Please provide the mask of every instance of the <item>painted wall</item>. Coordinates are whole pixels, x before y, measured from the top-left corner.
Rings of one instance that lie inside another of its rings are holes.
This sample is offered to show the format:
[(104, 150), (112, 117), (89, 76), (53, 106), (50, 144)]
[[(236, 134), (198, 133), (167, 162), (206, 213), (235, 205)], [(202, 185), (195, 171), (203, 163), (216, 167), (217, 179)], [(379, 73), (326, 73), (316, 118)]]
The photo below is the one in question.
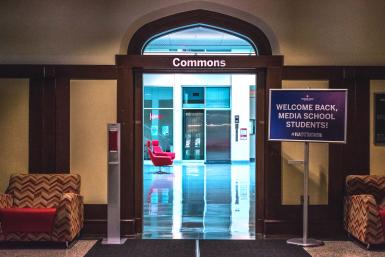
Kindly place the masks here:
[(385, 0), (327, 0), (323, 1), (313, 0), (281, 0), (277, 1), (265, 0), (256, 1), (252, 0), (209, 0), (205, 1), (175, 0), (160, 1), (156, 0), (137, 1), (117, 0), (113, 1), (97, 0), (65, 0), (42, 0), (38, 1), (10, 0), (0, 2), (0, 63), (111, 64), (115, 63), (115, 54), (125, 54), (128, 43), (134, 32), (143, 25), (158, 18), (184, 11), (196, 9), (204, 9), (226, 14), (245, 20), (260, 27), (267, 35), (272, 45), (275, 54), (285, 55), (285, 64), (292, 65), (385, 65), (385, 28), (384, 24)]
[(0, 158), (0, 193), (4, 193), (5, 189), (7, 188), (10, 175), (14, 173), (28, 173), (28, 169), (29, 127), (29, 80), (25, 79), (0, 79), (0, 147), (1, 151)]
[[(293, 165), (288, 163), (289, 160), (304, 160), (304, 143), (298, 142), (282, 142), (282, 204), (287, 205), (293, 205), (300, 204), (300, 196), (303, 195), (303, 165)], [(309, 164), (309, 188), (310, 204), (328, 204), (328, 178), (329, 156), (329, 146), (325, 143), (310, 143)], [(329, 88), (328, 81), (282, 81), (282, 88)]]
[(111, 123), (116, 122), (117, 117), (116, 112), (117, 82), (114, 80), (71, 80), (70, 89), (70, 167), (71, 173), (76, 173), (81, 175), (82, 181), (81, 191), (86, 204), (101, 204), (107, 202), (107, 123)]
[(385, 175), (385, 164), (384, 160), (385, 156), (385, 146), (378, 146), (374, 145), (374, 93), (379, 92), (385, 93), (385, 80), (373, 80), (370, 84), (370, 174), (381, 175)]

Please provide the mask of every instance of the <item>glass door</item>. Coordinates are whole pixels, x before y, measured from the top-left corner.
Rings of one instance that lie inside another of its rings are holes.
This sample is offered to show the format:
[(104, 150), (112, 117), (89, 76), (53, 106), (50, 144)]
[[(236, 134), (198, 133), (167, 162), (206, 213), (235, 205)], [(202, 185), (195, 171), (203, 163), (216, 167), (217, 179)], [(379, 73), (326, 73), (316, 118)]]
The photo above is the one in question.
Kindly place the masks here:
[(206, 110), (206, 163), (230, 163), (231, 161), (231, 114), (230, 110)]
[(183, 113), (183, 160), (204, 160), (204, 110), (184, 110)]

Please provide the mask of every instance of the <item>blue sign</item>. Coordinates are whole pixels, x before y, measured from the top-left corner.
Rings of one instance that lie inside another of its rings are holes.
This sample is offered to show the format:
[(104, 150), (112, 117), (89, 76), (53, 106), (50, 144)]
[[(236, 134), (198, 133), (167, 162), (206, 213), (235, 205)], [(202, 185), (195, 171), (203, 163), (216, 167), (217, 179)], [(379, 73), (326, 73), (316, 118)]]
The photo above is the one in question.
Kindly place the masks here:
[(293, 89), (271, 89), (269, 99), (269, 124), (268, 139), (271, 141), (296, 141), (319, 142), (323, 142), (346, 143), (346, 138), (347, 99), (347, 89), (309, 89), (305, 90)]

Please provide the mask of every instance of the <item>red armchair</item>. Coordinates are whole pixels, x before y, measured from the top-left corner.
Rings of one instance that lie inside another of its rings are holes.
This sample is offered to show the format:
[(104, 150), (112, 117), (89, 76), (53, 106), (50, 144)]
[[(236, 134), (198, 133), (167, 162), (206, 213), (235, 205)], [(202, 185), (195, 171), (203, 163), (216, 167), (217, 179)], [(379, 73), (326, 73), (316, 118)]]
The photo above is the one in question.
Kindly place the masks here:
[(160, 148), (159, 141), (157, 140), (152, 140), (152, 147), (154, 154), (158, 155), (169, 156), (174, 160), (175, 158), (175, 153), (173, 152), (164, 152), (161, 147)]
[(75, 174), (17, 174), (11, 176), (8, 187), (5, 194), (0, 194), (0, 241), (44, 241), (65, 242), (67, 246), (78, 236), (83, 226), (83, 198), (80, 194), (80, 176)]
[(168, 166), (173, 164), (173, 160), (171, 156), (165, 155), (155, 154), (151, 148), (150, 147), (150, 143), (148, 140), (146, 145), (148, 153), (152, 162), (154, 166), (159, 167), (159, 170), (155, 173), (159, 174), (163, 174), (168, 172), (163, 172), (161, 169), (162, 166)]

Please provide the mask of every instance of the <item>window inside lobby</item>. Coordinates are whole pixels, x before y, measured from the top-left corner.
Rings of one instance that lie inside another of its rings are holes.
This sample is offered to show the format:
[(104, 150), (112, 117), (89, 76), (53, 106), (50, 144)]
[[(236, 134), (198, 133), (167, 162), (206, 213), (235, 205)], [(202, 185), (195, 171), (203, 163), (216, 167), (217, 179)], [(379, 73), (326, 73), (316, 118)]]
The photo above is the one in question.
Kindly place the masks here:
[[(173, 87), (167, 86), (144, 86), (143, 98), (144, 100), (143, 104), (144, 108), (143, 113), (143, 127), (144, 143), (148, 140), (158, 140), (160, 144), (164, 147), (164, 150), (169, 151), (173, 151)], [(144, 158), (149, 159), (147, 151), (144, 151)]]
[(145, 45), (143, 52), (144, 55), (158, 54), (177, 55), (256, 55), (256, 49), (253, 45), (250, 40), (243, 36), (231, 31), (225, 30), (204, 24), (195, 24), (190, 26), (176, 29), (167, 33), (156, 36)]

